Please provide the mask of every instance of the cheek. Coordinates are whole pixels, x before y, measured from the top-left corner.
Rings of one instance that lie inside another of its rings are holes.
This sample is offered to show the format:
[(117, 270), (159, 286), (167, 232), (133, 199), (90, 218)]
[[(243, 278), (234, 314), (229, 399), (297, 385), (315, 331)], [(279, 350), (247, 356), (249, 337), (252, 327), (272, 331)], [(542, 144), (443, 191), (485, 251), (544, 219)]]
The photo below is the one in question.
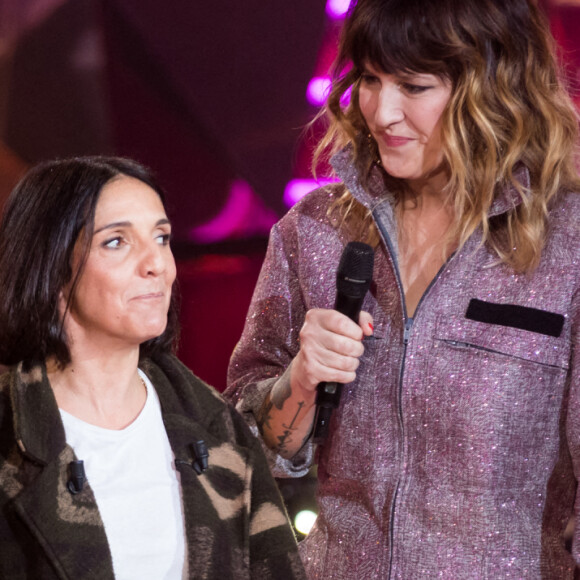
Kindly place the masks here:
[(443, 116), (445, 112), (449, 99), (449, 95), (444, 95), (438, 103), (432, 107), (431, 114), (431, 122), (433, 126), (433, 130), (434, 136), (437, 140), (441, 140), (441, 136), (443, 121)]
[(424, 128), (424, 132), (428, 137), (428, 141), (440, 143), (442, 134), (442, 116), (443, 110), (438, 107), (434, 107), (434, 108), (423, 113), (422, 124)]
[(369, 91), (363, 90), (365, 89), (360, 89), (359, 92), (359, 99), (358, 97), (360, 111), (365, 120), (368, 126), (370, 119), (373, 114), (373, 101), (372, 96)]

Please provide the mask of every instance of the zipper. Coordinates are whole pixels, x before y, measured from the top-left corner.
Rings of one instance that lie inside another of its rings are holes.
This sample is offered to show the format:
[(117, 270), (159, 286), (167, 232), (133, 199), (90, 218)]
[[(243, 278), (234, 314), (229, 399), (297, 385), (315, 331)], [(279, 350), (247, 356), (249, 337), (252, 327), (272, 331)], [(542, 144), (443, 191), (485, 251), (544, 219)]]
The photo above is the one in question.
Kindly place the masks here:
[[(395, 275), (400, 294), (403, 310), (404, 323), (403, 340), (403, 349), (401, 367), (399, 376), (398, 395), (398, 420), (402, 438), (403, 446), (405, 441), (402, 402), (402, 393), (403, 379), (405, 368), (406, 354), (412, 328), (415, 319), (418, 311), (432, 287), (455, 255), (456, 251), (452, 253), (443, 264), (422, 295), (415, 309), (413, 318), (408, 316), (404, 290), (394, 249), (390, 237), (383, 224), (374, 211), (373, 213), (374, 220), (386, 244)], [(389, 549), (389, 565), (387, 580), (391, 579), (392, 573), (393, 556), (394, 544), (394, 520), (397, 500), (400, 484), (400, 479), (396, 484), (391, 502), (389, 529), (390, 542)], [(403, 457), (405, 452), (403, 448)]]
[(405, 321), (404, 329), (403, 342), (406, 348), (407, 344), (408, 345), (411, 329), (415, 318), (407, 317)]

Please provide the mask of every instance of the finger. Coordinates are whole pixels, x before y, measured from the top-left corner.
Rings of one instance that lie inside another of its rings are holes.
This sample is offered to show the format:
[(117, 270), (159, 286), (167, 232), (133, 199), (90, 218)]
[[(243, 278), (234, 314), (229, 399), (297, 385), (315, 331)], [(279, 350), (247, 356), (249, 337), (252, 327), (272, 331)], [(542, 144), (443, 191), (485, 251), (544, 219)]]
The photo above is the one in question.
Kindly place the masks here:
[(353, 339), (333, 331), (327, 330), (321, 327), (312, 325), (306, 326), (306, 324), (300, 332), (300, 348), (309, 355), (313, 356), (316, 360), (321, 361), (328, 365), (326, 356), (331, 354), (349, 357), (359, 357), (363, 354), (364, 350), (362, 343), (362, 331), (359, 327), (357, 332), (361, 335), (359, 339)]
[(362, 334), (361, 327), (345, 315), (335, 310), (321, 309), (313, 309), (306, 312), (305, 322), (303, 328), (319, 328), (323, 330), (348, 337), (357, 340), (362, 340)]
[(319, 356), (314, 355), (310, 359), (312, 366), (325, 370), (323, 372), (331, 371), (329, 372), (355, 372), (360, 363), (359, 358), (351, 356), (346, 356), (330, 351), (322, 351)]
[(332, 360), (326, 360), (331, 364), (326, 364), (321, 362), (301, 350), (294, 360), (292, 366), (292, 381), (296, 382), (306, 389), (311, 390), (315, 389), (319, 382), (332, 382), (349, 383), (355, 380), (356, 376), (356, 370), (359, 364), (358, 359), (350, 357), (337, 357)]
[(362, 329), (365, 336), (370, 336), (374, 334), (373, 320), (372, 316), (367, 311), (361, 311), (359, 318), (359, 325)]
[(325, 334), (321, 337), (322, 341), (322, 346), (328, 351), (344, 357), (353, 357), (358, 359), (364, 352), (364, 347), (362, 341), (362, 334), (360, 327), (359, 332), (361, 335), (360, 339), (354, 339), (335, 333), (329, 333)]

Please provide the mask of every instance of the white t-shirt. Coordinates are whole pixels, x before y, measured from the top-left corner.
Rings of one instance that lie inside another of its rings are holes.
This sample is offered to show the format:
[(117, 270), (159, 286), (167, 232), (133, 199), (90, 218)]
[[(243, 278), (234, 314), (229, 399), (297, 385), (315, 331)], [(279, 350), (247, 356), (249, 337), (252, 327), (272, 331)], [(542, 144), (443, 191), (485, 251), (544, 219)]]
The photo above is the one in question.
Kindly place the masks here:
[(67, 442), (74, 450), (78, 459), (83, 460), (87, 480), (94, 492), (112, 555), (115, 578), (119, 580), (180, 580), (185, 577), (185, 536), (179, 476), (174, 466), (174, 458), (163, 423), (158, 396), (148, 378), (139, 370), (147, 388), (147, 398), (144, 408), (132, 424), (121, 430), (110, 430), (91, 425), (61, 410)]

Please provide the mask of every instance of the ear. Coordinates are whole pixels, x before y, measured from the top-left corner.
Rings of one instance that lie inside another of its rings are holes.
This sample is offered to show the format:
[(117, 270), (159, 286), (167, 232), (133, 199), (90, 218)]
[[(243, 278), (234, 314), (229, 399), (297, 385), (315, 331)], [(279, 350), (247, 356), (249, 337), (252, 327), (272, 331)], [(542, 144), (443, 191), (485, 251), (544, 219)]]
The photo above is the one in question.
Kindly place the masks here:
[(59, 292), (58, 301), (58, 306), (59, 316), (61, 320), (64, 320), (67, 305), (68, 297), (68, 288), (64, 288)]

